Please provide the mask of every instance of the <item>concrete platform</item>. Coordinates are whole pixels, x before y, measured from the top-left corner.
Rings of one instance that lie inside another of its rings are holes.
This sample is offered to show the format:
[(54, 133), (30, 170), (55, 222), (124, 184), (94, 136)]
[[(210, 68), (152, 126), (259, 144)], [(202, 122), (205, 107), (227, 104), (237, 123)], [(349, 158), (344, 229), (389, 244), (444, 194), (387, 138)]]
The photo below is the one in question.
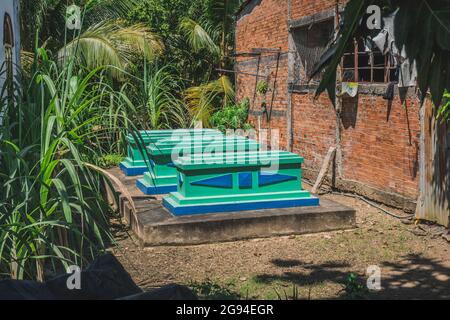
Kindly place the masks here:
[(140, 200), (136, 205), (138, 212), (135, 216), (131, 215), (129, 210), (126, 214), (130, 220), (132, 229), (136, 233), (143, 245), (155, 246), (160, 245), (176, 245), (197, 244), (219, 242), (287, 235), (313, 233), (343, 229), (355, 228), (355, 210), (328, 200), (322, 200), (321, 205), (317, 207), (305, 207), (222, 213), (185, 216), (174, 216), (156, 200)]
[[(126, 184), (132, 188), (133, 199), (137, 211), (134, 215), (127, 200), (119, 207), (122, 215), (129, 224), (143, 246), (176, 245), (187, 245), (231, 241), (255, 238), (303, 234), (354, 228), (356, 224), (355, 209), (321, 198), (320, 206), (286, 208), (209, 214), (202, 214), (183, 216), (173, 216), (162, 204), (161, 200), (153, 197), (138, 196), (135, 192), (137, 188), (133, 184), (130, 177), (126, 177)], [(114, 169), (110, 171), (121, 179), (125, 178), (122, 172)]]

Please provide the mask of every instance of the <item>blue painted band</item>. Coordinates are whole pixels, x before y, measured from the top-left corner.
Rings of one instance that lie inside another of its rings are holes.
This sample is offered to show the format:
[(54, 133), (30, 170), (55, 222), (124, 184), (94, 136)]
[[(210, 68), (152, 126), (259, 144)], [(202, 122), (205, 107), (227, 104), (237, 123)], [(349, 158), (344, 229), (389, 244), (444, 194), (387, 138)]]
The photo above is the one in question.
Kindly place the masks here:
[(246, 202), (238, 203), (203, 205), (181, 206), (174, 206), (164, 198), (163, 201), (163, 205), (173, 214), (177, 216), (199, 214), (204, 214), (228, 212), (269, 209), (295, 207), (314, 206), (319, 206), (319, 198), (315, 197), (311, 197), (307, 198), (269, 201)]
[(233, 186), (233, 181), (232, 174), (227, 174), (225, 175), (217, 176), (210, 178), (200, 180), (193, 182), (189, 183), (193, 186), (203, 186), (215, 188), (227, 188), (231, 189)]
[(244, 172), (239, 174), (238, 176), (239, 188), (244, 189), (250, 189), (252, 186), (253, 181), (251, 172)]
[(125, 164), (123, 162), (119, 164), (119, 167), (123, 173), (127, 176), (135, 176), (142, 175), (146, 172), (148, 172), (148, 168), (146, 166), (136, 167), (130, 167)]
[(298, 177), (284, 174), (275, 174), (264, 172), (259, 172), (258, 175), (258, 183), (260, 187), (264, 186), (268, 186), (278, 184), (284, 182), (295, 180), (297, 180), (297, 178)]
[(175, 185), (167, 185), (155, 187), (156, 186), (147, 186), (143, 181), (143, 179), (137, 179), (136, 184), (137, 188), (141, 190), (144, 194), (149, 195), (168, 194), (168, 193), (177, 191), (177, 186)]

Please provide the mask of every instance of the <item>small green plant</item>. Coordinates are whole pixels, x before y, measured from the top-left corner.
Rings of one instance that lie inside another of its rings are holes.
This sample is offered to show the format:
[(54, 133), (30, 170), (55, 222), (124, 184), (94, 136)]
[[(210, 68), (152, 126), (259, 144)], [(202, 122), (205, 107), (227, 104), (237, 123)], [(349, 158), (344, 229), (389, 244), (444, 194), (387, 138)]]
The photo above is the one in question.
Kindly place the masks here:
[(213, 281), (209, 279), (205, 281), (201, 282), (192, 282), (188, 285), (192, 290), (200, 299), (211, 300), (218, 300), (216, 299), (225, 300), (233, 300), (240, 299), (240, 295), (230, 288), (230, 285), (224, 286)]
[[(302, 300), (302, 298), (299, 293), (298, 287), (295, 285), (293, 285), (292, 290), (292, 295), (290, 295), (285, 291), (287, 290), (283, 290), (283, 295), (278, 292), (276, 288), (273, 289), (275, 292), (278, 298), (278, 300)], [(310, 299), (310, 297), (311, 289), (310, 287), (308, 298), (309, 301)]]
[(350, 273), (345, 280), (344, 284), (342, 285), (344, 286), (343, 290), (345, 294), (345, 296), (351, 299), (360, 299), (364, 297), (368, 290), (363, 281), (359, 278), (357, 274), (353, 273)]
[(237, 104), (229, 105), (212, 115), (210, 122), (214, 127), (222, 131), (229, 129), (241, 129), (248, 130), (253, 127), (247, 122), (249, 106), (249, 102), (248, 99), (244, 99), (244, 100)]
[(258, 83), (256, 89), (257, 93), (261, 95), (265, 95), (268, 91), (269, 87), (267, 81), (263, 80), (259, 82)]
[(98, 166), (102, 168), (107, 169), (118, 166), (122, 161), (124, 157), (122, 155), (118, 154), (108, 154), (102, 156), (97, 159), (98, 165)]
[(145, 63), (144, 68), (143, 80), (133, 100), (137, 101), (138, 109), (142, 111), (146, 115), (145, 119), (142, 123), (142, 127), (147, 126), (152, 129), (166, 129), (174, 127), (180, 127), (182, 128), (187, 126), (186, 115), (186, 110), (183, 102), (177, 94), (182, 90), (179, 84), (178, 72), (170, 65), (160, 67), (155, 64), (148, 66)]
[(443, 103), (442, 105), (439, 109), (437, 114), (438, 118), (439, 119), (443, 122), (448, 119), (450, 119), (450, 92), (449, 94), (448, 90), (445, 90), (443, 98)]

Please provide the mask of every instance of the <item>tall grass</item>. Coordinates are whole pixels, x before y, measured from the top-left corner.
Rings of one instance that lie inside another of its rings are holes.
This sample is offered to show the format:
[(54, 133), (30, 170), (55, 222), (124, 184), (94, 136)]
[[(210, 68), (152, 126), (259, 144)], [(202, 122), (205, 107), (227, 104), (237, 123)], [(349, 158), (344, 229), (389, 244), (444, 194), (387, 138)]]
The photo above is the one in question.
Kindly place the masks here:
[(145, 115), (146, 123), (142, 123), (142, 127), (147, 127), (150, 129), (166, 129), (174, 127), (182, 128), (188, 126), (187, 111), (183, 102), (177, 95), (182, 91), (176, 72), (170, 65), (159, 67), (155, 64), (148, 65), (144, 63), (144, 73), (143, 78), (136, 96), (138, 107)]
[(82, 267), (88, 261), (104, 250), (105, 244), (112, 239), (109, 229), (109, 207), (102, 197), (102, 177), (89, 162), (94, 162), (96, 157), (107, 149), (118, 147), (110, 145), (120, 135), (118, 128), (127, 128), (126, 111), (131, 105), (125, 102), (120, 92), (115, 93), (103, 76), (105, 69), (100, 67), (88, 72), (74, 66), (74, 59), (69, 59), (62, 67), (55, 63), (44, 49), (37, 49), (29, 78), (18, 76), (14, 81), (13, 94), (5, 94), (5, 89), (1, 93), (0, 112), (3, 116), (3, 124), (0, 129), (0, 277), (10, 277), (14, 279), (36, 279), (42, 281), (50, 274), (60, 272), (72, 264)]

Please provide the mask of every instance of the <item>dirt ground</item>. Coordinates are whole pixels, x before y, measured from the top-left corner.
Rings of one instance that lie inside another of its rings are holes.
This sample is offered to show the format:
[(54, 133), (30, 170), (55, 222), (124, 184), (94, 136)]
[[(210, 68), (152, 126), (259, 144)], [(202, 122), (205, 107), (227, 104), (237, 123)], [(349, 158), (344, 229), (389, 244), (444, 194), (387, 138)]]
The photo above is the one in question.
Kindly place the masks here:
[[(146, 289), (170, 283), (188, 284), (201, 298), (208, 299), (413, 299), (450, 299), (450, 243), (443, 237), (448, 232), (441, 227), (424, 224), (415, 224), (413, 220), (394, 218), (358, 199), (339, 195), (324, 195), (324, 197), (357, 209), (357, 228), (352, 230), (286, 237), (281, 237), (204, 245), (139, 248), (137, 240), (130, 230), (116, 225), (117, 246), (111, 249), (138, 285)], [(381, 291), (367, 290), (367, 267), (377, 265), (381, 273)], [(392, 213), (405, 216), (400, 210), (388, 209)]]

